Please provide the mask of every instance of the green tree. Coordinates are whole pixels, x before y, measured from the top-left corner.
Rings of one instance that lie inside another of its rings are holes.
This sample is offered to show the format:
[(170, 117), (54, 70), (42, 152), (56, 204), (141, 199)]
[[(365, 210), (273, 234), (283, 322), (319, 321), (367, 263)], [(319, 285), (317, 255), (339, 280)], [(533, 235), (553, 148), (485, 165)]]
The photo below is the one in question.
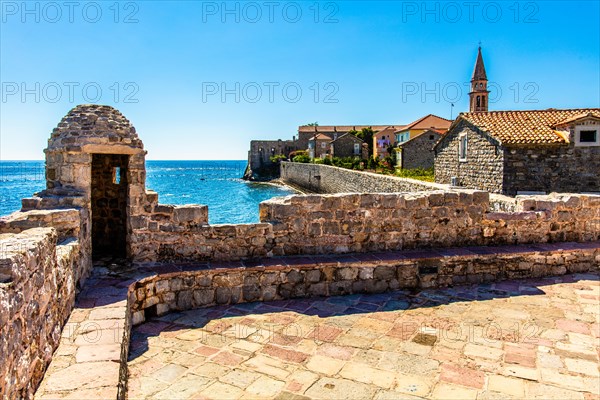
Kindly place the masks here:
[(387, 152), (389, 156), (392, 159), (393, 165), (396, 165), (397, 159), (397, 150), (394, 146), (390, 144), (387, 148)]
[(373, 140), (374, 132), (371, 127), (367, 127), (369, 128), (364, 128), (359, 132), (355, 135), (359, 138), (365, 142), (368, 146), (368, 156), (371, 157), (373, 156)]
[(307, 126), (319, 126), (318, 122), (312, 122), (314, 123), (309, 123), (305, 125)]

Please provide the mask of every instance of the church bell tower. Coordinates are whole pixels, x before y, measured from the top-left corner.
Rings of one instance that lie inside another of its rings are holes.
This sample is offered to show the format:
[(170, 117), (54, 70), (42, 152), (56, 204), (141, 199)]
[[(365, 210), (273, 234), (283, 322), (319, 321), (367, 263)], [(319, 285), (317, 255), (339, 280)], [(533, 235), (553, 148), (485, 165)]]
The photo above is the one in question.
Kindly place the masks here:
[(471, 82), (471, 92), (469, 93), (470, 101), (470, 112), (488, 112), (488, 104), (489, 92), (487, 89), (487, 78), (483, 60), (481, 51), (481, 47), (478, 48), (478, 54)]

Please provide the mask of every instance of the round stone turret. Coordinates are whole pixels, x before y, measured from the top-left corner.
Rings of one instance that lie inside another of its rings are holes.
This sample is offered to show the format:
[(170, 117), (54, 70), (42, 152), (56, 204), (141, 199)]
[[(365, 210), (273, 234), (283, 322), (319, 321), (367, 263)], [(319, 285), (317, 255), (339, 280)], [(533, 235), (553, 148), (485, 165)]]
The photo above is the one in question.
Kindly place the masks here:
[(143, 145), (131, 123), (115, 108), (104, 105), (85, 104), (76, 106), (64, 117), (53, 131), (48, 143), (48, 151), (86, 152), (85, 145), (112, 145), (126, 146), (136, 149), (143, 149)]
[(47, 189), (30, 201), (35, 208), (76, 206), (81, 208), (83, 215), (91, 216), (91, 230), (93, 253), (98, 255), (107, 254), (119, 256), (127, 256), (133, 219), (144, 213), (149, 200), (145, 188), (145, 151), (133, 125), (115, 108), (104, 105), (79, 105), (72, 109), (59, 123), (53, 131), (46, 150), (46, 177)]
[[(62, 119), (53, 131), (46, 150), (46, 171), (47, 189), (62, 191), (75, 189), (89, 195), (89, 191), (91, 179), (92, 154), (102, 154), (125, 155), (130, 156), (129, 167), (144, 169), (144, 161), (145, 153), (142, 142), (137, 135), (135, 127), (115, 108), (104, 105), (85, 104), (76, 106)], [(135, 180), (144, 183), (145, 176), (137, 176)]]

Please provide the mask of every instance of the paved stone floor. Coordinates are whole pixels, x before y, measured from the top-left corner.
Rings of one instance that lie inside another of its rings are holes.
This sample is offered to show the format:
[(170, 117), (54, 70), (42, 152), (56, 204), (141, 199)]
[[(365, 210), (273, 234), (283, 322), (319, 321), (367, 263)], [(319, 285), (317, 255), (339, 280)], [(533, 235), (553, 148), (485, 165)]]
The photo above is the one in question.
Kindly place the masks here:
[(235, 305), (175, 313), (153, 319), (133, 330), (129, 366), (129, 398), (184, 399), (190, 398), (203, 399), (272, 398), (281, 399), (413, 399), (418, 398), (451, 399), (598, 399), (600, 391), (600, 279), (598, 275), (581, 274), (539, 280), (515, 281), (412, 293), (404, 291), (374, 295), (362, 295)]

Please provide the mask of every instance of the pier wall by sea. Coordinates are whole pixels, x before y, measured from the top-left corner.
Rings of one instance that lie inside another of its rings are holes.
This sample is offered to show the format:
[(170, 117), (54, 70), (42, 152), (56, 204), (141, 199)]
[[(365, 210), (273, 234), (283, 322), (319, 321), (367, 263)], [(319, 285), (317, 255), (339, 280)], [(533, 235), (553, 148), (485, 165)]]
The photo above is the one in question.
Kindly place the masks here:
[(353, 170), (320, 164), (315, 164), (288, 162), (282, 162), (280, 175), (282, 180), (307, 189), (313, 192), (323, 194), (346, 193), (380, 193), (411, 192), (429, 190), (447, 190), (451, 186), (413, 179), (397, 177)]

